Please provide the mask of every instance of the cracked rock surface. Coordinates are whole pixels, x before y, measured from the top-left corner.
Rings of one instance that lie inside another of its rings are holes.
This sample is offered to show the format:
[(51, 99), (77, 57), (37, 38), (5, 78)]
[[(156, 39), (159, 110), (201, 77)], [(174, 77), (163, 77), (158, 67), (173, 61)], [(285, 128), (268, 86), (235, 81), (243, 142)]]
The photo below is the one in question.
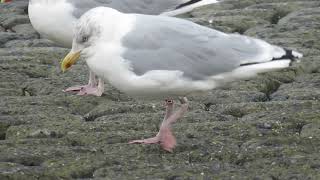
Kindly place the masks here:
[(173, 153), (166, 153), (157, 145), (128, 145), (129, 140), (155, 135), (164, 113), (164, 102), (135, 100), (108, 85), (102, 97), (86, 96), (82, 97), (62, 92), (66, 87), (86, 83), (88, 76), (87, 66), (81, 61), (66, 73), (60, 73), (59, 62), (69, 50), (56, 46), (53, 42), (41, 38), (31, 26), (27, 14), (27, 0), (18, 0), (8, 4), (0, 4), (0, 179), (171, 179), (268, 179), (272, 180), (283, 179), (320, 179), (320, 26), (320, 0), (226, 0), (222, 3), (197, 9), (190, 13), (180, 16), (200, 24), (227, 32), (235, 32), (260, 38), (272, 43), (302, 52), (304, 56), (301, 63), (284, 70), (262, 74), (250, 80), (236, 82), (202, 95), (189, 97), (191, 106), (188, 114), (173, 126), (178, 143)]

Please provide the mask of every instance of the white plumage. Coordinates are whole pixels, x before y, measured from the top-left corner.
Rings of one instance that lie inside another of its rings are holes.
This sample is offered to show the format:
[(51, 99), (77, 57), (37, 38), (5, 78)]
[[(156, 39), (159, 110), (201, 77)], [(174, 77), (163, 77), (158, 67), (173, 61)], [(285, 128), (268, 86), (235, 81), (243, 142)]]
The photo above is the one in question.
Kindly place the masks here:
[(65, 0), (54, 0), (49, 1), (39, 0), (30, 0), (28, 8), (28, 12), (30, 20), (34, 28), (44, 37), (53, 41), (57, 43), (61, 46), (69, 48), (72, 46), (73, 30), (75, 23), (77, 19), (72, 15), (72, 11), (75, 10), (73, 6)]
[[(229, 82), (254, 76), (259, 73), (289, 67), (294, 60), (303, 57), (300, 53), (272, 45), (262, 40), (235, 34), (228, 34), (204, 27), (191, 22), (176, 18), (161, 16), (156, 16), (136, 14), (124, 14), (110, 8), (100, 7), (91, 10), (81, 17), (77, 24), (72, 50), (62, 63), (62, 69), (65, 70), (73, 64), (80, 54), (84, 56), (89, 67), (95, 74), (106, 79), (115, 87), (131, 96), (156, 99), (161, 98), (169, 99), (179, 96), (183, 97), (193, 93), (205, 92)], [(186, 110), (188, 104), (186, 98), (180, 99), (184, 106), (172, 115), (172, 104), (167, 104), (167, 117), (164, 121), (157, 136), (151, 139), (134, 141), (134, 143), (161, 143), (164, 149), (171, 151), (175, 144), (174, 138), (170, 130), (170, 125), (178, 119)]]
[[(185, 0), (90, 0), (92, 1), (84, 0), (30, 0), (28, 9), (30, 21), (35, 29), (44, 37), (51, 40), (64, 47), (71, 48), (74, 28), (75, 22), (83, 13), (92, 8), (100, 6), (105, 6), (114, 8), (126, 13), (158, 14), (162, 13), (166, 16), (175, 15), (190, 11), (196, 7), (219, 2), (216, 0), (201, 0), (197, 1)], [(77, 91), (79, 95), (91, 94), (92, 95), (101, 96), (104, 90), (104, 83), (102, 79), (99, 79), (99, 83), (96, 81), (94, 73), (90, 72), (89, 82), (88, 85), (68, 88), (66, 91)], [(181, 8), (175, 9), (180, 6), (182, 6)]]

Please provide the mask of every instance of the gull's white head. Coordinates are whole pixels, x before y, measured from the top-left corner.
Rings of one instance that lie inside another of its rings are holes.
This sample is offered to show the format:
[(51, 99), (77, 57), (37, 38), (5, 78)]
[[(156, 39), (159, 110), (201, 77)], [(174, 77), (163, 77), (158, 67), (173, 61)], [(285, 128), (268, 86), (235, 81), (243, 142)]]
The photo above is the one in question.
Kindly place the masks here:
[(72, 48), (68, 55), (64, 59), (61, 64), (62, 71), (69, 69), (79, 58), (82, 53), (87, 51), (91, 47), (92, 47), (101, 40), (105, 40), (107, 38), (103, 38), (103, 36), (112, 38), (114, 36), (112, 35), (113, 29), (115, 16), (121, 14), (120, 12), (111, 8), (105, 7), (98, 7), (90, 10), (83, 15), (81, 17), (77, 22), (74, 31), (74, 35), (73, 39)]

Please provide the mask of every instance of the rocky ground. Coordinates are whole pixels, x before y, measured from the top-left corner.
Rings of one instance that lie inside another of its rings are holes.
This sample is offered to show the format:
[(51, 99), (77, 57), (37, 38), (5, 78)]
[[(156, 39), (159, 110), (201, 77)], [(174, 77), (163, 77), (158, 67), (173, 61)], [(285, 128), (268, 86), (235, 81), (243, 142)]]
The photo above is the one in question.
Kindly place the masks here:
[(85, 84), (88, 76), (83, 60), (66, 73), (60, 73), (59, 62), (69, 50), (57, 47), (53, 43), (39, 37), (30, 24), (27, 14), (27, 1), (22, 0), (14, 3), (0, 5), (0, 173), (0, 179), (142, 179), (268, 179), (273, 180), (320, 179), (320, 18), (320, 0), (227, 0), (223, 3), (198, 9), (182, 17), (207, 26), (227, 32), (235, 32), (261, 38), (273, 43), (303, 52), (305, 56), (301, 63), (289, 69), (261, 75), (253, 79), (234, 83), (201, 96), (190, 97), (191, 103), (190, 112), (173, 127), (179, 144), (173, 153), (164, 152), (158, 145), (130, 145), (126, 143), (130, 140), (155, 135), (163, 115), (164, 107), (162, 102), (145, 102), (134, 100), (110, 86), (106, 87), (106, 93), (101, 97), (88, 96), (84, 97), (62, 92), (63, 89), (72, 85)]

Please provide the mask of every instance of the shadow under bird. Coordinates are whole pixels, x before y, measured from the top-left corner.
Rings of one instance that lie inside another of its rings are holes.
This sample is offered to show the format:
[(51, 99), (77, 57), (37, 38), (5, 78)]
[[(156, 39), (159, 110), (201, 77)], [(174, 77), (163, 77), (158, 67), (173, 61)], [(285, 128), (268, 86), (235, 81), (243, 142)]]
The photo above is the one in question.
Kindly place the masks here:
[[(131, 141), (130, 143), (139, 143), (148, 144), (159, 143), (163, 149), (172, 152), (177, 143), (171, 129), (172, 124), (182, 117), (188, 108), (187, 96), (194, 93), (203, 93), (233, 81), (252, 77), (263, 72), (289, 67), (295, 59), (301, 58), (302, 54), (273, 45), (259, 39), (236, 34), (228, 34), (193, 23), (189, 21), (171, 17), (134, 14), (125, 14), (113, 9), (104, 7), (97, 7), (84, 14), (77, 23), (71, 51), (64, 59), (61, 64), (61, 69), (66, 72), (82, 55), (91, 70), (100, 77), (104, 78), (121, 91), (135, 98), (166, 99), (166, 112), (165, 117), (156, 136), (148, 139)], [(181, 103), (180, 108), (174, 113), (173, 98), (178, 98)]]
[[(37, 32), (38, 32), (44, 37), (54, 42), (63, 47), (71, 48), (75, 22), (85, 12), (95, 7), (102, 6), (111, 7), (125, 13), (130, 13), (151, 14), (156, 15), (161, 14), (167, 16), (173, 16), (190, 11), (194, 8), (218, 2), (217, 0), (29, 0), (29, 5), (28, 10), (31, 23)], [(86, 95), (88, 94), (97, 96), (101, 96), (104, 91), (104, 83), (103, 79), (99, 78), (96, 81), (96, 75), (90, 70), (89, 81), (87, 85), (71, 87), (64, 90), (67, 92), (78, 92), (78, 95)]]

